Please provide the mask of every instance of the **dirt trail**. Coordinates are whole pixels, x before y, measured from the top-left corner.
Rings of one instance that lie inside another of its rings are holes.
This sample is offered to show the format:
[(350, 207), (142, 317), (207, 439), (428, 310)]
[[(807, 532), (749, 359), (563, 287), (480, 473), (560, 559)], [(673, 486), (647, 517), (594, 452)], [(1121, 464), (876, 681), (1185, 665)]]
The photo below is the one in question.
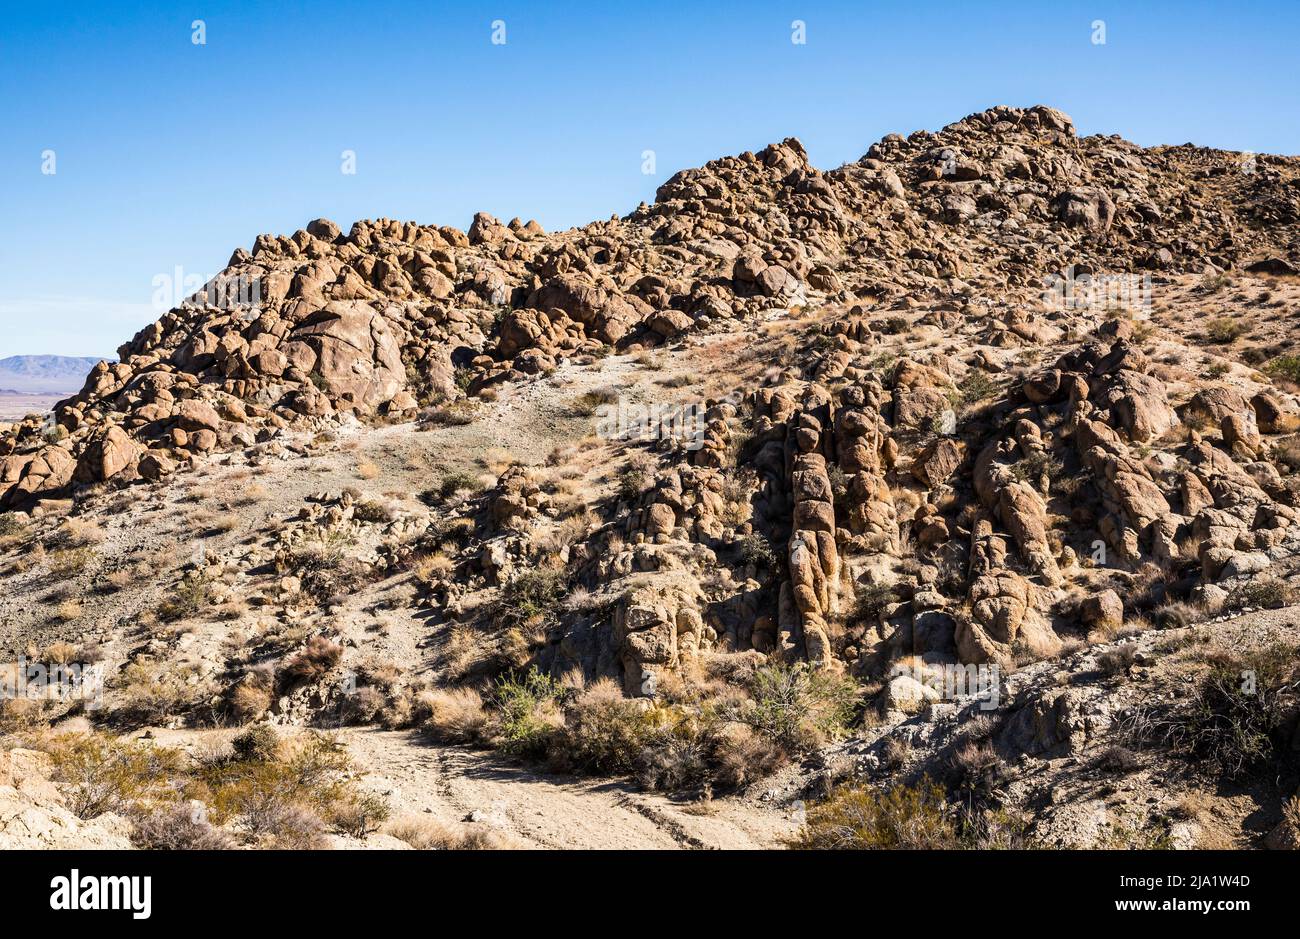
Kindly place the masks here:
[(756, 799), (715, 799), (704, 808), (698, 803), (679, 803), (659, 794), (641, 792), (625, 781), (541, 775), (481, 753), (458, 748), (413, 745), (410, 733), (359, 728), (340, 732), (357, 764), (372, 768), (361, 783), (387, 795), (395, 814), (426, 814), (446, 824), (479, 820), (522, 847), (589, 849), (745, 849), (776, 848), (797, 829), (792, 813)]

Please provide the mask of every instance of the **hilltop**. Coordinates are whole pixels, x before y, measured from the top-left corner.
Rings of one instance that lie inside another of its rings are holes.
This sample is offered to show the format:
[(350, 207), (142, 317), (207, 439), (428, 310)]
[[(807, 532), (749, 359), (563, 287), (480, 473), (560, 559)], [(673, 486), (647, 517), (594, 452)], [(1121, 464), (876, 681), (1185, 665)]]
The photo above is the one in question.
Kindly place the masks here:
[[(289, 236), (261, 235), (204, 290), (130, 339), (45, 421), (20, 420), (0, 434), (0, 644), (15, 658), (97, 662), (107, 677), (104, 709), (48, 704), (24, 734), (86, 721), (109, 740), (148, 738), (174, 748), (180, 790), (227, 807), (204, 835), (261, 844), (385, 837), (316, 808), (316, 820), (260, 830), (227, 799), (206, 747), (230, 751), (237, 727), (272, 728), (286, 747), (314, 747), (308, 729), (339, 728), (364, 766), (362, 793), (445, 822), (539, 844), (580, 844), (530, 818), (470, 804), (511, 773), (569, 773), (537, 812), (572, 812), (576, 832), (610, 810), (578, 777), (615, 774), (637, 788), (618, 838), (689, 845), (770, 846), (801, 831), (799, 801), (864, 786), (938, 783), (961, 838), (1068, 846), (1173, 841), (1244, 846), (1293, 838), (1296, 627), (1289, 619), (1300, 538), (1300, 361), (1292, 323), (1300, 305), (1300, 159), (1184, 146), (1143, 148), (1115, 136), (1078, 137), (1068, 116), (1048, 107), (995, 107), (935, 131), (884, 137), (854, 163), (822, 172), (794, 138), (678, 173), (632, 213), (560, 233), (480, 213), (467, 230), (382, 219), (341, 226), (321, 218)], [(1265, 676), (1271, 709), (1249, 760), (1205, 747), (1195, 721), (1207, 684), (1243, 668)], [(157, 793), (121, 799), (137, 842), (151, 844), (169, 809)], [(432, 759), (440, 787), (408, 768)]]

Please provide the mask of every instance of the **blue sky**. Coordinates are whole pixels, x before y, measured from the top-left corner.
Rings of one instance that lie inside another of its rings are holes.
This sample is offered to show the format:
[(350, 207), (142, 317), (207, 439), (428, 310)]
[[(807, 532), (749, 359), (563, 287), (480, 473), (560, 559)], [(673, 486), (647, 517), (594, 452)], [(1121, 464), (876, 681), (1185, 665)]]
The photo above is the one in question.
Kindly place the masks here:
[[(1081, 133), (1118, 133), (1145, 145), (1188, 142), (1256, 152), (1300, 153), (1299, 3), (1026, 2), (1022, 3), (874, 2), (626, 3), (242, 2), (6, 3), (0, 11), (0, 354), (107, 355), (158, 314), (153, 305), (158, 275), (210, 276), (260, 232), (291, 233), (316, 216), (331, 217), (346, 229), (355, 218), (384, 216), (465, 227), (478, 209), (562, 229), (633, 208), (676, 170), (795, 134), (823, 169), (856, 159), (883, 134), (936, 128), (994, 104), (1050, 104), (1072, 115)], [(342, 151), (356, 152), (356, 175), (340, 173)], [(791, 43), (793, 20), (806, 23), (806, 45)], [(506, 44), (491, 43), (493, 20), (506, 23)], [(191, 23), (206, 23), (206, 45), (193, 45)], [(1092, 43), (1094, 20), (1105, 21), (1106, 44)], [(644, 150), (655, 150), (656, 172), (642, 174)], [(41, 173), (47, 150), (54, 150), (56, 174)]]

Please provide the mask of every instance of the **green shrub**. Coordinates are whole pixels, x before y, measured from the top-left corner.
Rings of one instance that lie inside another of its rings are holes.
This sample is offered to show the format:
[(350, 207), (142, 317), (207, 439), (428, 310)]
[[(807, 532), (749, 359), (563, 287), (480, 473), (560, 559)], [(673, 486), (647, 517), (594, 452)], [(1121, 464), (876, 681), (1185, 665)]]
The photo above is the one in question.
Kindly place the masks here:
[(420, 499), (426, 504), (435, 507), (443, 503), (458, 492), (478, 493), (481, 487), (476, 477), (463, 471), (453, 471), (445, 474), (437, 487), (423, 491), (420, 495)]
[(853, 719), (861, 694), (859, 687), (850, 679), (812, 668), (806, 662), (791, 665), (773, 664), (756, 669), (749, 689), (754, 700), (739, 709), (736, 718), (785, 751), (792, 754), (804, 752), (831, 738), (841, 736)]
[(174, 750), (144, 746), (130, 741), (95, 735), (68, 735), (56, 739), (50, 749), (54, 779), (61, 783), (69, 810), (82, 819), (91, 819), (108, 812), (129, 812), (140, 801), (170, 795), (170, 781), (182, 774), (180, 754)]
[(955, 390), (949, 394), (949, 401), (955, 410), (960, 410), (971, 406), (988, 399), (995, 395), (998, 389), (997, 383), (986, 373), (980, 369), (976, 368), (970, 371), (957, 385)]
[(513, 674), (499, 679), (491, 697), (491, 704), (498, 714), (499, 748), (508, 754), (536, 759), (544, 756), (560, 723), (558, 706), (561, 690), (555, 680), (533, 667), (521, 677)]
[(1300, 384), (1300, 356), (1292, 355), (1284, 355), (1273, 359), (1263, 366), (1263, 371), (1271, 377)]
[(270, 725), (254, 725), (232, 739), (232, 748), (237, 758), (244, 761), (253, 761), (272, 762), (278, 758), (281, 744), (278, 734)]
[(926, 779), (914, 786), (896, 785), (887, 789), (853, 786), (838, 788), (828, 799), (809, 808), (804, 829), (790, 846), (797, 849), (847, 850), (950, 849), (964, 847), (952, 814), (947, 807), (942, 789)]
[(558, 612), (561, 599), (568, 589), (568, 573), (564, 569), (539, 567), (522, 572), (502, 587), (497, 607), (499, 621), (507, 625), (517, 625), (539, 619), (544, 622), (552, 620)]
[(737, 556), (741, 565), (751, 566), (771, 572), (777, 572), (779, 561), (776, 553), (768, 539), (760, 534), (752, 533), (741, 538), (737, 543)]
[(1209, 321), (1207, 325), (1207, 339), (1216, 344), (1228, 344), (1233, 342), (1250, 331), (1250, 324), (1241, 319), (1234, 317), (1219, 317)]
[(176, 621), (196, 615), (211, 603), (211, 584), (201, 575), (192, 574), (186, 576), (178, 583), (171, 596), (158, 607), (157, 614), (164, 621)]
[(854, 602), (848, 617), (849, 621), (855, 623), (866, 623), (873, 622), (898, 600), (894, 586), (878, 583), (859, 584), (856, 589)]

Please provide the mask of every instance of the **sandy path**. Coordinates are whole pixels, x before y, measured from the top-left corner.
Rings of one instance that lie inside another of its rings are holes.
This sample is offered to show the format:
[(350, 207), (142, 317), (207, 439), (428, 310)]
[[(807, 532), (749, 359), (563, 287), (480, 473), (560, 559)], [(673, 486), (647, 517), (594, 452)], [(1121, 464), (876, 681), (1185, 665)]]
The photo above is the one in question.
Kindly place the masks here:
[(372, 768), (362, 780), (363, 785), (387, 794), (395, 814), (426, 814), (448, 825), (478, 819), (524, 847), (582, 849), (775, 848), (797, 828), (789, 813), (754, 799), (716, 799), (701, 813), (698, 803), (677, 803), (660, 794), (640, 792), (624, 781), (540, 775), (504, 762), (491, 755), (452, 747), (422, 746), (407, 732), (352, 728), (341, 731), (350, 753), (360, 766)]

